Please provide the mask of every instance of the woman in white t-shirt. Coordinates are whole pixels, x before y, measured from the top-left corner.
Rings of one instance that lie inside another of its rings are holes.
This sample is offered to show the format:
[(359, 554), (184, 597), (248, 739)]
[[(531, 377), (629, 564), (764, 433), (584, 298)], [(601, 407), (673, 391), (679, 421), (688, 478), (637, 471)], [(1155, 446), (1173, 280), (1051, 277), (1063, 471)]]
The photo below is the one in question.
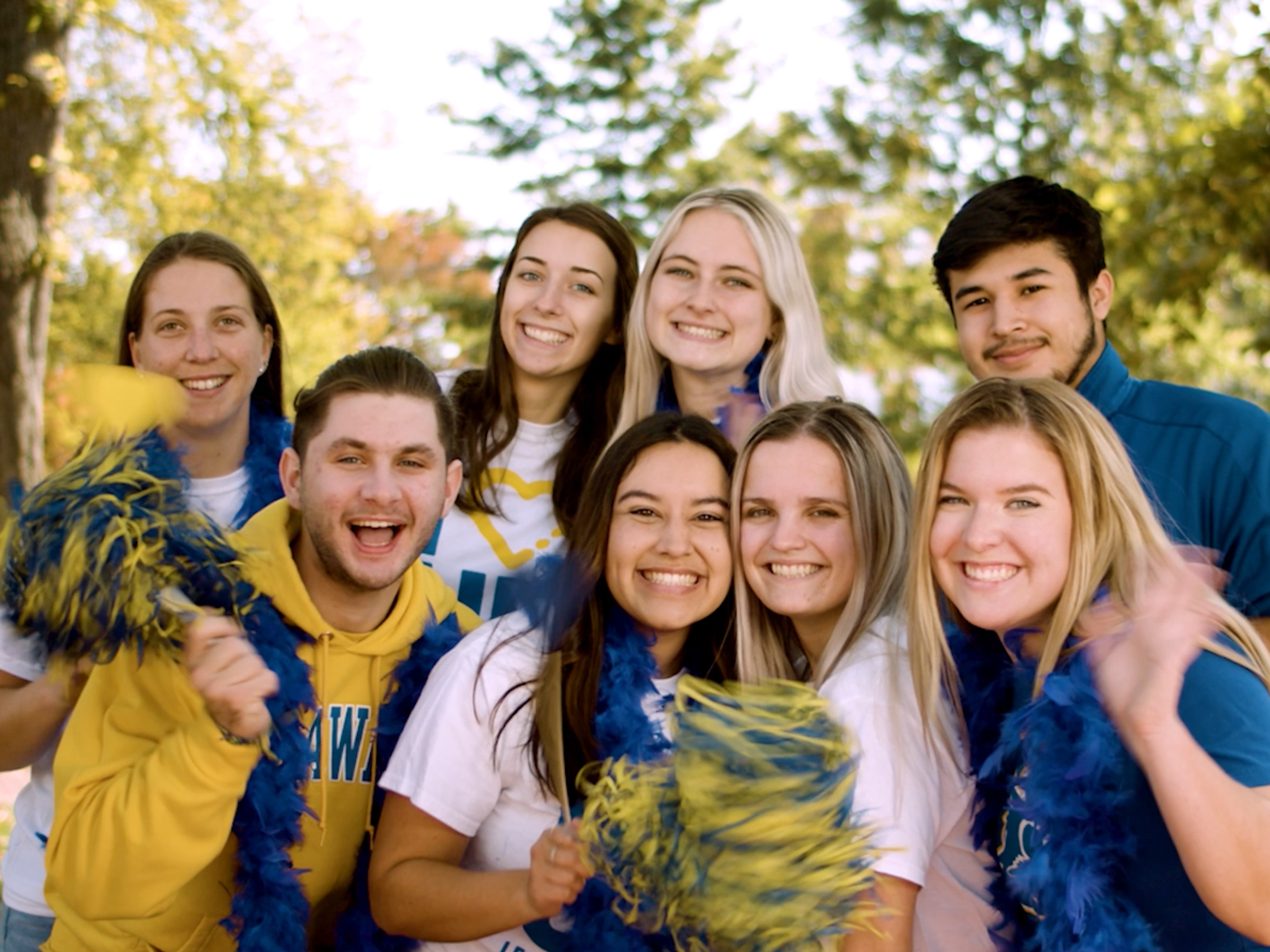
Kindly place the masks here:
[(457, 434), (466, 477), (456, 505), (425, 550), (424, 558), (470, 608), (488, 620), (513, 608), (511, 580), (534, 557), (557, 549), (571, 529), (586, 478), (610, 437), (622, 396), (625, 322), (638, 272), (637, 252), (627, 231), (617, 220), (592, 204), (579, 203), (534, 211), (521, 226), (498, 280), (486, 367), (461, 373), (450, 392), (458, 418)]
[[(662, 708), (682, 671), (716, 678), (726, 674), (732, 566), (727, 526), (728, 483), (735, 450), (705, 419), (664, 412), (640, 422), (614, 443), (599, 461), (583, 495), (569, 552), (553, 585), (539, 595), (542, 619), (511, 613), (468, 635), (435, 667), (380, 783), (388, 790), (370, 868), (371, 905), (381, 928), (423, 940), (431, 950), (550, 950), (560, 948), (618, 949), (646, 942), (623, 927), (608, 908), (612, 893), (587, 876), (570, 826), (562, 825), (562, 801), (578, 802), (575, 778), (584, 764), (614, 755), (646, 760), (666, 750)], [(560, 728), (552, 732), (553, 711), (560, 711)]]
[[(283, 416), (281, 330), (276, 308), (257, 268), (240, 248), (221, 236), (199, 231), (171, 235), (155, 246), (136, 273), (126, 301), (120, 330), (119, 363), (176, 378), (183, 386), (189, 403), (182, 420), (154, 435), (176, 453), (188, 478), (188, 503), (222, 525), (238, 526), (263, 506), (283, 496), (276, 463), (290, 440), (290, 425)], [(3, 901), (0, 952), (34, 952), (52, 929), (52, 913), (44, 901), (44, 845), (52, 823), (52, 760), (58, 736), (87, 676), (87, 669), (68, 670), (56, 664), (49, 671), (35, 643), (22, 637), (0, 617), (0, 771), (31, 766), (31, 780), (16, 798), (10, 843), (3, 862)]]
[(907, 561), (911, 487), (902, 455), (881, 423), (864, 408), (838, 400), (789, 404), (765, 418), (752, 433), (739, 458), (732, 496), (733, 535), (735, 540), (738, 668), (742, 681), (790, 678), (812, 682), (859, 744), (859, 764), (854, 806), (877, 830), (875, 842), (885, 851), (876, 864), (876, 899), (888, 910), (875, 923), (880, 933), (856, 932), (843, 937), (841, 950), (992, 950), (989, 928), (996, 919), (989, 902), (990, 856), (973, 848), (970, 824), (973, 785), (953, 720), (930, 673), (944, 656), (937, 646), (914, 643), (899, 613)]

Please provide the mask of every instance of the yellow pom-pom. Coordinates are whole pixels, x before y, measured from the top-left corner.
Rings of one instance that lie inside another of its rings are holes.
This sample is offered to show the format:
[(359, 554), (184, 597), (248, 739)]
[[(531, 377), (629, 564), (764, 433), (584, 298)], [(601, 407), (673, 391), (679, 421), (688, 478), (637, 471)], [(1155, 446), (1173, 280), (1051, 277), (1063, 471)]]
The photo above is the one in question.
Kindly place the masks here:
[(579, 833), (597, 870), (618, 896), (614, 913), (646, 933), (668, 928), (679, 949), (781, 950), (819, 947), (821, 942), (867, 926), (877, 908), (862, 896), (873, 882), (871, 867), (878, 853), (869, 843), (870, 830), (851, 813), (856, 768), (851, 745), (823, 698), (806, 685), (785, 681), (723, 686), (684, 676), (669, 720), (675, 746), (669, 758), (653, 763), (606, 762), (589, 785)]

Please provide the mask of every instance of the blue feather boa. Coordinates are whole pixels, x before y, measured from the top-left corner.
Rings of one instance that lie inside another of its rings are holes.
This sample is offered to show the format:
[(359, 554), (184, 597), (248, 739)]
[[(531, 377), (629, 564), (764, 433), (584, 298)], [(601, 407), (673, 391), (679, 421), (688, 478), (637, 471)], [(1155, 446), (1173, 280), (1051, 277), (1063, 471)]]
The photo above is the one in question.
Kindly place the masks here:
[(291, 446), (292, 424), (284, 418), (259, 410), (253, 402), (250, 412), (248, 440), (243, 462), (247, 475), (247, 493), (242, 505), (232, 522), (234, 528), (240, 527), (254, 514), (283, 496), (278, 464), (283, 451)]
[(1018, 946), (1030, 952), (1159, 952), (1151, 927), (1136, 907), (1125, 899), (1123, 871), (1135, 845), (1122, 819), (1131, 794), (1128, 784), (1130, 756), (1102, 708), (1083, 652), (1071, 652), (1045, 680), (1040, 695), (1029, 697), (1036, 673), (1036, 661), (1024, 658), (1014, 665), (996, 637), (987, 632), (949, 632), (968, 726), (971, 765), (978, 782), (973, 830), (977, 844), (999, 856), (1006, 811), (1036, 826), (1028, 860), (1017, 864), (993, 897), (1015, 931)]
[[(240, 618), (254, 647), (279, 679), (279, 690), (267, 703), (275, 724), (269, 737), (273, 759), (262, 758), (253, 770), (231, 826), (238, 842), (236, 884), (230, 915), (222, 924), (236, 938), (240, 952), (286, 952), (307, 947), (306, 927), (309, 909), (289, 852), (299, 842), (301, 817), (309, 809), (304, 797), (313, 759), (301, 714), (316, 707), (309, 666), (299, 659), (295, 648), (312, 637), (286, 623), (268, 598), (256, 595)], [(387, 764), (413, 707), (436, 661), (457, 642), (461, 634), (456, 616), (452, 614), (430, 623), (392, 673), (388, 699), (381, 710), (376, 734), (378, 774)], [(350, 906), (337, 925), (339, 948), (396, 951), (414, 947), (414, 942), (379, 931), (370, 915), (367, 877), (370, 843), (365, 841), (359, 855)], [(377, 776), (374, 780), (374, 817), (383, 804)], [(250, 599), (252, 589), (244, 583), (237, 596)]]
[[(242, 465), (247, 474), (247, 491), (242, 504), (231, 523), (231, 528), (239, 528), (254, 514), (283, 496), (278, 464), (283, 451), (291, 445), (292, 425), (287, 419), (261, 411), (253, 404), (250, 410), (248, 438)], [(179, 451), (172, 450), (157, 430), (150, 430), (137, 441), (146, 455), (145, 470), (157, 477), (178, 480), (187, 487), (190, 476), (181, 463)]]
[[(395, 667), (392, 675), (389, 698), (380, 711), (376, 735), (378, 773), (382, 773), (390, 761), (412, 711), (433, 669), (442, 656), (457, 644), (462, 635), (456, 615), (451, 614), (439, 622), (429, 626), (424, 635), (414, 643), (408, 656)], [(375, 950), (379, 952), (406, 952), (417, 947), (417, 940), (388, 934), (378, 927), (371, 916), (368, 883), (368, 868), (372, 843), (369, 836), (363, 840), (354, 879), (351, 905), (338, 922), (336, 947), (340, 949)], [(375, 777), (372, 820), (377, 824), (384, 798), (384, 791)]]
[[(651, 682), (657, 672), (648, 637), (638, 630), (633, 620), (621, 607), (614, 606), (608, 616), (594, 728), (601, 757), (605, 759), (626, 757), (635, 762), (646, 762), (670, 751), (670, 743), (662, 733), (656, 730), (644, 711), (643, 699), (652, 689)], [(669, 950), (676, 947), (668, 931), (649, 936), (625, 924), (611, 911), (617, 897), (613, 890), (597, 877), (592, 877), (567, 912), (574, 922), (568, 936), (567, 948), (579, 950)], [(574, 806), (580, 814), (582, 803)]]
[[(608, 613), (594, 725), (596, 742), (602, 759), (625, 757), (638, 762), (649, 761), (670, 751), (670, 742), (654, 726), (644, 711), (643, 699), (652, 692), (657, 669), (651, 650), (651, 639), (637, 628), (633, 619), (621, 608), (613, 604)], [(547, 948), (617, 952), (628, 950), (669, 950), (675, 947), (669, 932), (649, 936), (623, 924), (611, 911), (617, 895), (604, 883), (594, 876), (565, 914), (573, 921), (568, 932), (562, 933), (547, 928), (545, 923), (529, 923), (525, 931)], [(540, 556), (518, 580), (516, 596), (532, 627), (544, 631), (546, 650), (555, 650), (568, 627), (573, 624), (594, 587), (595, 577), (567, 556)], [(581, 803), (574, 808), (580, 814)]]

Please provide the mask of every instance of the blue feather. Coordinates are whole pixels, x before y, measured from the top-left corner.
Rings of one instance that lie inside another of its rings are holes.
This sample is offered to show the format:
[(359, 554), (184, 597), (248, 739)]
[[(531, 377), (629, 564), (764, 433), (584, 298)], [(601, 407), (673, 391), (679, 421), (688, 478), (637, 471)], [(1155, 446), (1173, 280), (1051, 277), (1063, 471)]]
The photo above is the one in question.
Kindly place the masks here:
[[(375, 739), (379, 772), (387, 766), (413, 709), (433, 669), (442, 656), (457, 644), (462, 635), (456, 615), (450, 614), (439, 622), (429, 623), (422, 637), (415, 641), (407, 658), (396, 666), (392, 675), (388, 699), (381, 709)], [(351, 903), (337, 923), (337, 947), (341, 949), (374, 950), (378, 952), (405, 952), (418, 946), (417, 940), (387, 934), (375, 924), (370, 910), (368, 871), (371, 849), (370, 837), (366, 837), (360, 847)], [(377, 824), (385, 794), (375, 777), (372, 821)]]
[[(1024, 658), (1012, 667), (998, 640), (988, 633), (952, 631), (948, 635), (961, 683), (977, 789), (973, 828), (977, 843), (998, 854), (1003, 818), (1007, 808), (1035, 824), (1039, 834), (1027, 862), (1016, 865), (1005, 883), (994, 884), (993, 898), (1008, 924), (1013, 922), (1020, 947), (1031, 952), (1158, 952), (1149, 922), (1123, 896), (1124, 859), (1133, 851), (1133, 839), (1123, 821), (1123, 809), (1132, 794), (1125, 781), (1128, 753), (1102, 708), (1084, 654), (1070, 653), (1047, 678), (1038, 697), (1029, 697), (1036, 670), (1035, 661)], [(1038, 910), (1040, 918), (1023, 913), (1023, 902)], [(1009, 706), (1015, 697), (1028, 698), (1012, 711)]]

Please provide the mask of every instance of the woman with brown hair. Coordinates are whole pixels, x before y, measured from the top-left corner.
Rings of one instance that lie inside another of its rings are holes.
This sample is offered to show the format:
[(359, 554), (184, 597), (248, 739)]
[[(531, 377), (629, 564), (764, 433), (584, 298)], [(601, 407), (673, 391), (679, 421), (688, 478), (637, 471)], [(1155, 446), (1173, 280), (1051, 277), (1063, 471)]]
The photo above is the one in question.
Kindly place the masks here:
[(638, 271), (637, 253), (629, 234), (617, 220), (592, 204), (541, 208), (525, 220), (500, 274), (493, 311), (486, 367), (460, 373), (450, 391), (458, 416), (458, 435), (466, 479), (457, 504), (425, 552), (425, 558), (459, 594), (460, 600), (486, 619), (501, 615), (513, 608), (511, 589), (513, 576), (536, 556), (556, 550), (572, 528), (585, 479), (612, 433), (621, 399), (626, 318)]

